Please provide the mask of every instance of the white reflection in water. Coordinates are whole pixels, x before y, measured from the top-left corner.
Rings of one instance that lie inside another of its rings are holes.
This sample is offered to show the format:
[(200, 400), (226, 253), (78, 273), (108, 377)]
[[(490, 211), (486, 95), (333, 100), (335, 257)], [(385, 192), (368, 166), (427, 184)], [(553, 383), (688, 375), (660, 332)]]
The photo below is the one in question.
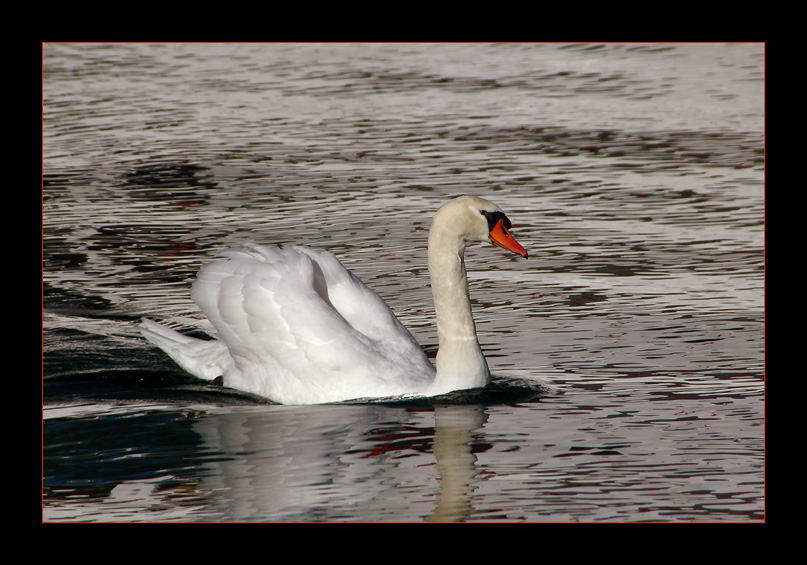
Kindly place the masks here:
[[(142, 478), (122, 481), (101, 500), (85, 495), (61, 503), (55, 495), (46, 510), (47, 519), (259, 521), (420, 521), (515, 520), (548, 521), (728, 519), (758, 512), (762, 447), (753, 403), (747, 401), (738, 387), (736, 398), (725, 397), (725, 390), (696, 405), (671, 393), (663, 400), (641, 405), (633, 401), (618, 409), (614, 400), (632, 395), (616, 392), (551, 395), (539, 403), (507, 406), (439, 405), (430, 410), (377, 405), (293, 407), (281, 406), (183, 409), (189, 428), (161, 446), (146, 449), (118, 435), (99, 457), (131, 469)], [(138, 411), (136, 406), (117, 409), (122, 418), (147, 428), (156, 408), (153, 404)], [(63, 409), (46, 422), (64, 426), (67, 413)], [(73, 467), (77, 483), (82, 466), (93, 472), (87, 461)], [(595, 379), (580, 379), (579, 386), (593, 387)], [(177, 422), (166, 407), (164, 422)], [(47, 452), (52, 459), (62, 447)], [(96, 480), (116, 480), (95, 474)]]

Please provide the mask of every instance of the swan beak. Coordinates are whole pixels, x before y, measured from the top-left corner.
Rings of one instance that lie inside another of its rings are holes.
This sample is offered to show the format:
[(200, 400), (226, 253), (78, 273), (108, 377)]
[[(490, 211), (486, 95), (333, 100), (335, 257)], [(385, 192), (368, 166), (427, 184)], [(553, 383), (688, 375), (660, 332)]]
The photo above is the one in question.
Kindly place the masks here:
[(528, 253), (515, 239), (504, 225), (504, 220), (500, 219), (489, 233), (490, 241), (495, 245), (502, 248), (517, 254), (525, 258), (528, 258)]

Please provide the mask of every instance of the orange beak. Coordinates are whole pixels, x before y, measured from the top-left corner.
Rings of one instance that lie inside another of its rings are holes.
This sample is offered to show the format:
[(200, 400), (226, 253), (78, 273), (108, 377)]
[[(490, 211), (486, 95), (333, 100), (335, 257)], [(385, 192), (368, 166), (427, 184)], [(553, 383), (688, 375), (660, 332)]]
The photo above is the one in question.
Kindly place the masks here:
[(528, 252), (517, 242), (504, 225), (504, 220), (500, 219), (490, 232), (489, 236), (492, 243), (497, 246), (517, 254), (525, 258), (528, 258)]

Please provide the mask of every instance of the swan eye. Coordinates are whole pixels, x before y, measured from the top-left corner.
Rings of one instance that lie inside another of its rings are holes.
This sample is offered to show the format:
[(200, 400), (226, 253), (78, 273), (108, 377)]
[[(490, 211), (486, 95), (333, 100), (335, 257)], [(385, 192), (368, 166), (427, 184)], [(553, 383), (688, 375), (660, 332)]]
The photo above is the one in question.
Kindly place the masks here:
[(504, 213), (499, 211), (493, 212), (488, 212), (484, 210), (479, 211), (485, 216), (488, 222), (489, 231), (493, 229), (499, 221), (502, 221), (506, 231), (510, 229), (511, 223), (509, 219)]

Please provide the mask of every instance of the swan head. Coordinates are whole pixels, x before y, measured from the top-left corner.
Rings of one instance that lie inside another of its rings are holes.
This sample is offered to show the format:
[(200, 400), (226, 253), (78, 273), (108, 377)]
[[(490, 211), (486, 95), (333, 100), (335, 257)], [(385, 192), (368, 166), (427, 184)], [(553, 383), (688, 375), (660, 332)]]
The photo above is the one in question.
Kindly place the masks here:
[(499, 206), (489, 201), (475, 196), (464, 195), (456, 198), (443, 205), (438, 211), (434, 218), (430, 232), (430, 240), (433, 234), (439, 234), (440, 238), (458, 240), (457, 244), (462, 251), (467, 241), (488, 241), (499, 247), (517, 254), (524, 258), (528, 258), (528, 253), (516, 240), (510, 233), (511, 222)]

